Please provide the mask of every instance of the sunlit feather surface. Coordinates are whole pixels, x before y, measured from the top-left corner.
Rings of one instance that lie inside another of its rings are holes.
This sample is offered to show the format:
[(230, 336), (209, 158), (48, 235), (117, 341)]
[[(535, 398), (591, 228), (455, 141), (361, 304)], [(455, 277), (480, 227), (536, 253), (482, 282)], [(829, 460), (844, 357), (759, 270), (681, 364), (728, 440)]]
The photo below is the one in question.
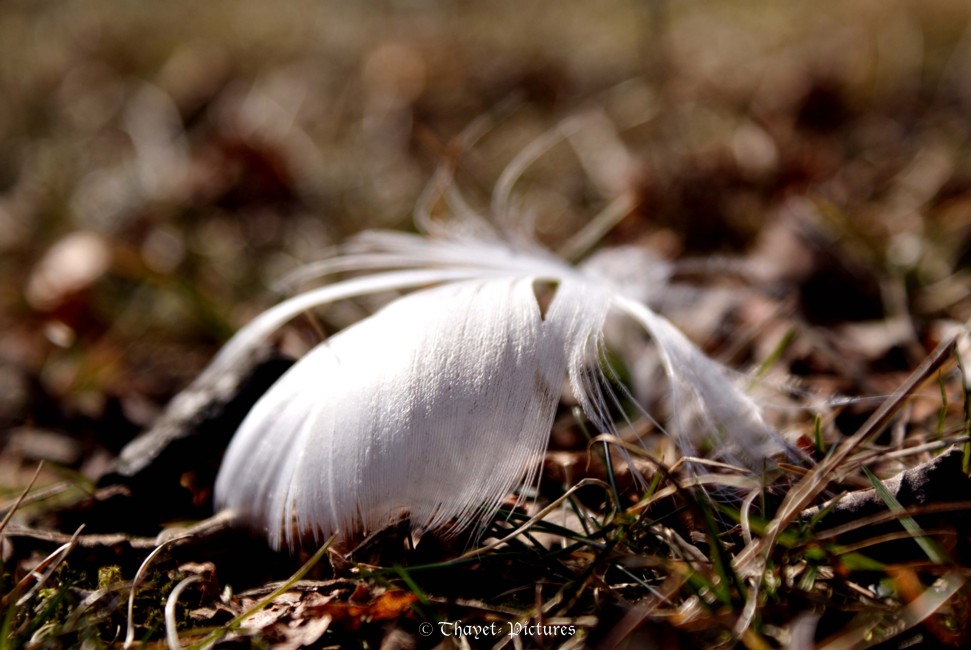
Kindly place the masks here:
[[(366, 272), (363, 276), (328, 285), (281, 303), (242, 329), (217, 358), (209, 372), (218, 371), (301, 311), (352, 296), (424, 285), (318, 345), (275, 384), (252, 409), (228, 448), (216, 485), (216, 503), (234, 510), (243, 521), (265, 530), (273, 546), (296, 543), (302, 537), (375, 530), (407, 513), (416, 529), (435, 528), (452, 521), (466, 526), (493, 512), (516, 484), (534, 480), (565, 379), (592, 423), (603, 432), (613, 431), (610, 410), (615, 399), (601, 371), (604, 323), (610, 314), (626, 315), (641, 326), (659, 346), (676, 407), (671, 429), (689, 445), (699, 420), (720, 449), (755, 466), (778, 446), (752, 401), (736, 386), (724, 368), (707, 358), (672, 325), (636, 298), (644, 291), (599, 273), (581, 273), (539, 250), (513, 250), (499, 241), (427, 238), (404, 234), (370, 233), (316, 270), (321, 275), (339, 271)], [(542, 315), (535, 290), (540, 285), (553, 287), (554, 298)]]

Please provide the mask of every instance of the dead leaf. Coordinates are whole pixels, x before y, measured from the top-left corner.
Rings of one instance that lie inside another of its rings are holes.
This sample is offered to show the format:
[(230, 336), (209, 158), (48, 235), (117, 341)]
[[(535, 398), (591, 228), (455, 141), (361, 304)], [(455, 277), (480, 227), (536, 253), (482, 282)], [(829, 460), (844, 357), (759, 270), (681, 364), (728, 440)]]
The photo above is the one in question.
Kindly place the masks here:
[(362, 624), (379, 621), (395, 620), (409, 613), (412, 605), (418, 601), (417, 597), (412, 593), (399, 590), (391, 590), (380, 595), (368, 604), (361, 605), (339, 602), (332, 602), (314, 607), (307, 607), (308, 611), (319, 617), (328, 616), (351, 630), (357, 630)]

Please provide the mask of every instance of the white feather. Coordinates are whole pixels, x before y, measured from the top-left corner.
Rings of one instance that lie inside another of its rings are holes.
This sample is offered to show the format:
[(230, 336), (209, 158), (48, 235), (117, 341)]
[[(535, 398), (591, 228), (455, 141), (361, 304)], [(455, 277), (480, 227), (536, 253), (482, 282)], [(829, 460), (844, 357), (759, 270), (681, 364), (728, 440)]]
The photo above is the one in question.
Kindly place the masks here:
[[(252, 521), (265, 522), (272, 544), (279, 544), (281, 530), (311, 531), (326, 536), (337, 530), (375, 529), (409, 511), (415, 528), (436, 527), (454, 518), (466, 521), (481, 504), (495, 509), (526, 467), (534, 466), (545, 446), (564, 370), (562, 346), (550, 346), (529, 279), (503, 279), (458, 282), (406, 296), (315, 348), (262, 398), (242, 424), (226, 456), (216, 489), (224, 503)], [(536, 354), (539, 349), (560, 347), (557, 354)]]
[[(322, 275), (349, 270), (372, 273), (304, 293), (264, 313), (229, 342), (208, 372), (217, 373), (300, 311), (357, 295), (437, 283), (397, 299), (378, 312), (323, 342), (297, 363), (255, 405), (232, 440), (216, 482), (216, 501), (251, 525), (264, 529), (275, 548), (310, 534), (320, 539), (332, 534), (374, 530), (408, 513), (413, 527), (424, 530), (454, 521), (463, 526), (494, 513), (510, 490), (522, 481), (533, 482), (545, 446), (564, 378), (568, 377), (579, 404), (597, 428), (612, 432), (611, 394), (600, 370), (605, 319), (611, 309), (631, 317), (649, 333), (659, 347), (680, 408), (674, 423), (676, 431), (688, 431), (685, 402), (705, 415), (708, 431), (726, 449), (757, 467), (765, 454), (780, 449), (772, 433), (762, 422), (755, 404), (737, 388), (723, 368), (703, 355), (677, 329), (600, 272), (582, 273), (539, 250), (514, 250), (498, 241), (434, 240), (405, 234), (371, 233), (350, 244), (345, 253), (316, 270)], [(535, 293), (536, 283), (554, 283), (556, 293), (543, 318)]]

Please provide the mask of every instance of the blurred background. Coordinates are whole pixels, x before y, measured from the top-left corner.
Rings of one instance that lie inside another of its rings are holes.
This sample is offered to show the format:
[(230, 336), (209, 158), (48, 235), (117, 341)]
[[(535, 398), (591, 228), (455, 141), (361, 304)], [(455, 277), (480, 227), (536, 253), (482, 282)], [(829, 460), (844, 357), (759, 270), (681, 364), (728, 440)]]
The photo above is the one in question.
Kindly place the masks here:
[[(42, 457), (51, 471), (95, 478), (126, 441), (151, 422), (170, 397), (190, 381), (233, 330), (276, 299), (274, 283), (364, 228), (412, 228), (411, 213), (438, 165), (450, 159), (469, 205), (484, 212), (504, 171), (546, 133), (581, 115), (580, 125), (523, 171), (509, 206), (534, 220), (539, 237), (556, 248), (619, 196), (634, 197), (628, 214), (605, 238), (607, 243), (642, 243), (668, 260), (745, 259), (749, 275), (793, 289), (798, 320), (817, 327), (878, 322), (882, 329), (840, 329), (836, 339), (896, 371), (911, 366), (944, 327), (970, 318), (968, 244), (971, 233), (971, 3), (959, 0), (774, 3), (733, 1), (469, 2), (452, 1), (288, 2), (9, 2), (0, 7), (0, 479), (5, 492), (24, 482)], [(797, 350), (787, 369), (807, 376), (835, 374), (833, 357)], [(490, 123), (474, 146), (456, 145), (462, 131), (483, 118)], [(742, 363), (759, 357), (755, 335), (749, 351), (721, 356)], [(889, 327), (903, 317), (904, 333)]]

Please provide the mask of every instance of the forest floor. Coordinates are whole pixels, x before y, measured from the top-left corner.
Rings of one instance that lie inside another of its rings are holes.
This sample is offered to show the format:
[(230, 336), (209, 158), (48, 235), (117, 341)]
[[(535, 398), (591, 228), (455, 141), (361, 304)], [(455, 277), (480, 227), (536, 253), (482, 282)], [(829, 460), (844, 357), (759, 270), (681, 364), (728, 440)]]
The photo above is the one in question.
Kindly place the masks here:
[[(220, 646), (373, 648), (532, 647), (958, 648), (971, 646), (971, 507), (967, 332), (971, 302), (971, 4), (955, 0), (836, 3), (682, 2), (287, 2), (127, 3), (95, 0), (83, 3), (5, 2), (0, 16), (0, 647)], [(631, 464), (651, 479), (645, 490), (619, 455), (612, 464), (567, 403), (557, 416), (535, 499), (505, 510), (478, 537), (411, 536), (404, 525), (377, 532), (357, 546), (278, 552), (213, 512), (212, 487), (222, 452), (241, 414), (320, 329), (335, 332), (375, 307), (368, 301), (348, 302), (280, 334), (277, 357), (239, 372), (240, 391), (209, 406), (192, 425), (124, 468), (117, 461), (126, 445), (147, 430), (239, 327), (279, 299), (279, 281), (366, 228), (414, 229), (411, 215), (439, 165), (448, 162), (471, 209), (487, 214), (493, 193), (511, 187), (508, 204), (533, 219), (536, 237), (554, 251), (572, 247), (574, 234), (601, 215), (612, 224), (593, 241), (599, 251), (626, 244), (650, 250), (673, 276), (661, 310), (713, 358), (748, 373), (769, 422), (808, 457), (801, 463), (784, 461), (756, 482), (725, 467), (675, 462), (670, 443), (645, 423)], [(701, 491), (698, 466), (711, 468), (711, 499)], [(475, 125), (485, 125), (474, 144), (461, 138)]]

